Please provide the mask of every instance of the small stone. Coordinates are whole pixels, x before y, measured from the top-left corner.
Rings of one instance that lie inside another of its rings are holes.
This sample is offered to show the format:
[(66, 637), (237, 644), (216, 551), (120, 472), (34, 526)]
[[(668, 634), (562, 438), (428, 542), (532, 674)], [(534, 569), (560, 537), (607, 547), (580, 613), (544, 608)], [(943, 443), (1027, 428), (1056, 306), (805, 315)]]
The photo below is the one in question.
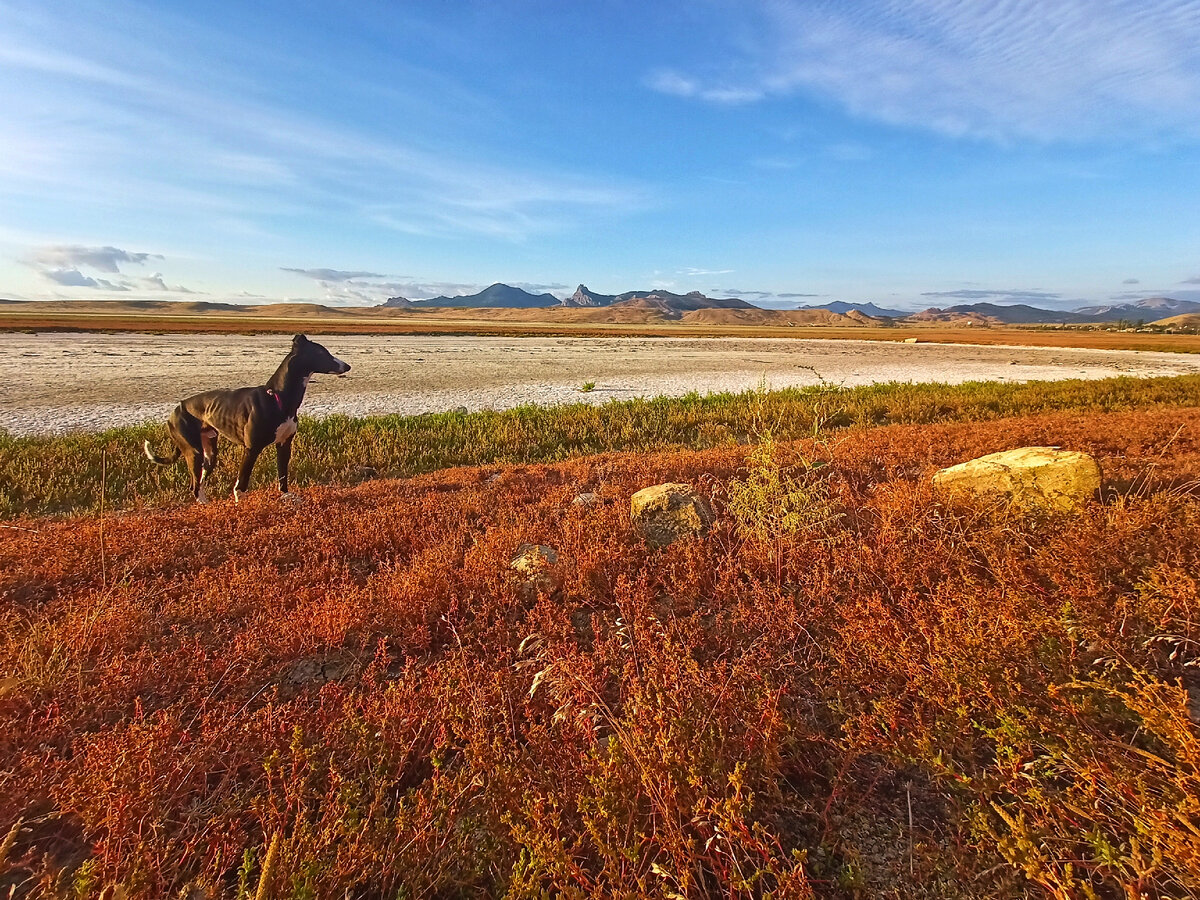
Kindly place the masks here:
[(634, 526), (649, 544), (660, 547), (668, 545), (681, 538), (688, 536), (702, 536), (708, 533), (715, 519), (708, 501), (686, 484), (666, 483), (642, 489), (631, 497), (631, 515)]
[(1101, 474), (1097, 462), (1087, 453), (1062, 450), (1055, 447), (1026, 447), (987, 455), (940, 471), (933, 476), (933, 488), (940, 494), (1006, 501), (1021, 507), (1041, 507), (1068, 513), (1094, 497), (1101, 485)]
[(577, 508), (590, 508), (598, 504), (599, 498), (597, 494), (593, 492), (582, 492), (571, 501), (571, 506)]
[(911, 337), (903, 340), (904, 343), (911, 344), (915, 344), (919, 343), (919, 339), (915, 337)]
[(546, 545), (522, 544), (518, 548), (509, 566), (526, 587), (538, 590), (549, 591), (555, 589), (561, 582), (561, 575), (557, 569), (558, 555), (554, 549)]
[(324, 684), (330, 682), (343, 680), (353, 674), (355, 667), (349, 660), (336, 656), (312, 656), (295, 660), (282, 672), (280, 680), (281, 693), (286, 697), (294, 696), (310, 684)]
[(470, 411), (468, 409), (465, 405), (461, 405), (452, 410), (457, 414), (466, 414)]

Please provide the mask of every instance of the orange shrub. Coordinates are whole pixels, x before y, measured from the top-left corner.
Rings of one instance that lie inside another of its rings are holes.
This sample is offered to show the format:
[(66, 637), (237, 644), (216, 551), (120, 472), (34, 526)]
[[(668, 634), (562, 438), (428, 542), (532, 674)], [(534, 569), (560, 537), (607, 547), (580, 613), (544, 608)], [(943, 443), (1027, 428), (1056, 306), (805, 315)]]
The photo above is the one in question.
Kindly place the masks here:
[[(0, 886), (18, 896), (179, 896), (369, 897), (479, 895), (808, 897), (862, 895), (1060, 896), (1183, 895), (1200, 890), (1200, 745), (1187, 706), (1199, 646), (1200, 417), (1194, 409), (1075, 416), (1059, 414), (963, 425), (898, 426), (843, 432), (822, 469), (787, 468), (819, 454), (810, 444), (778, 444), (774, 458), (785, 477), (753, 483), (815, 493), (834, 515), (798, 529), (739, 529), (723, 505), (731, 480), (747, 481), (745, 447), (658, 454), (608, 454), (554, 465), (464, 469), (346, 489), (314, 488), (293, 508), (260, 491), (240, 505), (185, 506), (100, 519), (32, 520), (0, 534), (0, 835), (14, 833), (0, 860)], [(1006, 447), (1038, 442), (1093, 451), (1106, 473), (1106, 499), (1068, 517), (943, 505), (927, 488), (932, 469)], [(652, 551), (633, 532), (627, 505), (634, 489), (665, 480), (690, 481), (714, 497), (721, 521), (708, 537)], [(550, 544), (558, 553), (555, 578), (528, 587), (508, 567), (521, 543)], [(599, 495), (590, 508), (570, 503), (583, 490)]]

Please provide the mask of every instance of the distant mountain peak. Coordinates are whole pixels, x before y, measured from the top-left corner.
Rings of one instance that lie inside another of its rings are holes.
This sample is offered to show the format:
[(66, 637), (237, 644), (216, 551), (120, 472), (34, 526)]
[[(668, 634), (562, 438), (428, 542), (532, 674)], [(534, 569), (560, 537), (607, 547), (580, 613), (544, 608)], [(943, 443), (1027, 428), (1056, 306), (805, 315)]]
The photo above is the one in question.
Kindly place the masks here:
[(800, 308), (815, 309), (823, 309), (843, 315), (853, 312), (865, 315), (872, 318), (880, 318), (887, 319), (904, 317), (912, 313), (899, 310), (879, 307), (872, 302), (863, 303), (842, 301), (838, 300), (823, 304), (814, 305)]
[(574, 307), (596, 307), (609, 306), (618, 299), (612, 295), (606, 295), (594, 293), (581, 282), (572, 296), (563, 302), (563, 306)]

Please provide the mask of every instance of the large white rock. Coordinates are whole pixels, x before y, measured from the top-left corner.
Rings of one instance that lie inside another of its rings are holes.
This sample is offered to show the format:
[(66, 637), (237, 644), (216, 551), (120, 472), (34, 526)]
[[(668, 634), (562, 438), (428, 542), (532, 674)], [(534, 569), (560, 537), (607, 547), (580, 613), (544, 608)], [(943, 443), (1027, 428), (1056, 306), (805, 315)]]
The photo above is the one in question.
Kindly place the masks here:
[(631, 514), (634, 526), (651, 545), (664, 546), (688, 535), (703, 536), (711, 527), (715, 517), (706, 499), (695, 492), (688, 484), (666, 483), (639, 490), (631, 497)]
[(1059, 511), (1071, 511), (1094, 496), (1101, 485), (1101, 473), (1097, 462), (1089, 454), (1052, 447), (1025, 447), (988, 455), (941, 470), (933, 476), (933, 485), (936, 492), (943, 495), (976, 497), (989, 500), (1007, 501), (1022, 507), (1041, 507)]

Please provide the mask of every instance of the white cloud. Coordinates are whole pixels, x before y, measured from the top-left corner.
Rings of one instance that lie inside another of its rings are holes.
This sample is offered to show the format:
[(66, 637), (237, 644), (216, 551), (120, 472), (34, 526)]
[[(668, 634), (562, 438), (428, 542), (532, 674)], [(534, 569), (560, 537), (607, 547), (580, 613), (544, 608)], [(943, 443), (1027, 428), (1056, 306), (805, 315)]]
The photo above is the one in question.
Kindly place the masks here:
[(733, 105), (751, 102), (761, 99), (765, 96), (765, 90), (755, 87), (724, 85), (704, 86), (695, 80), (684, 76), (674, 70), (662, 69), (654, 72), (645, 80), (649, 87), (661, 93), (682, 97), (693, 97), (719, 104)]
[(1155, 138), (1170, 133), (1200, 133), (1195, 113), (1200, 104), (1200, 4), (1192, 0), (920, 0), (869, 0), (851, 5), (824, 0), (762, 0), (756, 5), (758, 48), (739, 58), (733, 69), (706, 78), (692, 73), (658, 72), (647, 81), (651, 87), (665, 93), (719, 102), (726, 96), (746, 100), (803, 93), (833, 100), (857, 116), (953, 135), (997, 139)]
[(150, 259), (163, 259), (162, 255), (143, 252), (132, 252), (111, 246), (91, 247), (76, 245), (52, 245), (36, 249), (30, 258), (31, 262), (39, 266), (66, 268), (82, 266), (89, 267), (105, 273), (120, 274), (120, 264), (144, 265)]
[(162, 273), (156, 273), (147, 277), (137, 279), (137, 283), (144, 289), (166, 292), (175, 293), (193, 294), (198, 293), (182, 285), (177, 285), (171, 286), (166, 283), (163, 277)]
[(150, 260), (163, 260), (163, 255), (149, 252), (134, 252), (112, 246), (61, 245), (36, 247), (22, 262), (36, 271), (42, 278), (56, 285), (122, 293), (134, 291), (166, 292), (191, 294), (196, 292), (182, 285), (168, 285), (160, 271), (144, 277), (112, 279), (99, 277), (85, 273), (83, 268), (106, 274), (122, 275), (121, 265), (141, 266)]
[(548, 293), (557, 295), (565, 293), (568, 297), (574, 292), (574, 288), (562, 283), (540, 283), (518, 282), (507, 282), (510, 286), (519, 288), (533, 294)]
[(62, 269), (44, 269), (38, 271), (44, 278), (58, 285), (70, 287), (82, 287), (112, 291), (125, 292), (131, 290), (130, 285), (126, 282), (115, 283), (111, 281), (86, 275), (75, 268), (66, 268)]
[(725, 269), (717, 270), (688, 267), (678, 271), (675, 274), (687, 277), (699, 277), (733, 273), (734, 269)]

